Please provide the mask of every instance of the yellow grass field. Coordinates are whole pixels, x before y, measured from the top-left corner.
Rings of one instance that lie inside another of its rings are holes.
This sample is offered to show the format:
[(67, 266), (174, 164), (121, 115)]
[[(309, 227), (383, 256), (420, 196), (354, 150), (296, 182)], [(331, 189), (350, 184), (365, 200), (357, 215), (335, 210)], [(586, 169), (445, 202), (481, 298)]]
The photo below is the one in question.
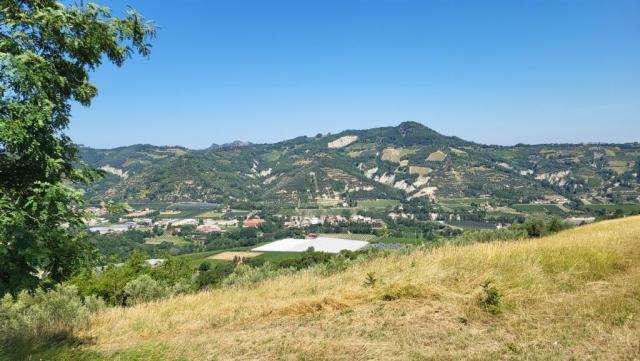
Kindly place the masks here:
[(415, 166), (410, 166), (409, 168), (409, 172), (410, 174), (427, 175), (432, 172), (432, 169), (427, 167)]
[(441, 151), (436, 151), (434, 152), (433, 152), (428, 156), (426, 160), (428, 161), (437, 162), (441, 162), (445, 160), (447, 156), (447, 154)]
[(384, 148), (381, 158), (383, 161), (387, 161), (397, 163), (401, 162), (400, 161), (401, 155), (401, 151), (400, 149), (390, 148), (386, 148), (385, 150)]
[(243, 258), (249, 258), (256, 257), (262, 254), (262, 252), (255, 252), (229, 251), (227, 252), (223, 252), (207, 257), (208, 259), (225, 260), (233, 260), (237, 257), (242, 259)]
[[(128, 359), (126, 355), (137, 354), (139, 359), (196, 360), (597, 360), (638, 360), (640, 353), (640, 216), (598, 223), (570, 230), (543, 239), (475, 244), (467, 246), (446, 246), (432, 250), (422, 249), (406, 254), (397, 253), (364, 261), (343, 271), (327, 276), (313, 269), (251, 285), (219, 289), (126, 308), (109, 309), (96, 315), (88, 328), (76, 336), (92, 341), (81, 349), (112, 359)], [(501, 296), (493, 313), (486, 306), (489, 293), (480, 286), (489, 280)], [(365, 285), (368, 274), (377, 281)]]

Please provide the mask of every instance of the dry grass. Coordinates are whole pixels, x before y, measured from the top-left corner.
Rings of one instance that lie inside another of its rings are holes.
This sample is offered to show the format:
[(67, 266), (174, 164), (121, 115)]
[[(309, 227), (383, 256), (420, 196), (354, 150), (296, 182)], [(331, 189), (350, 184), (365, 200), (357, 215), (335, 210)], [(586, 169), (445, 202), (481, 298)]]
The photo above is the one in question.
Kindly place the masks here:
[(410, 174), (427, 175), (432, 172), (432, 169), (427, 167), (415, 166), (410, 166), (409, 168), (409, 172)]
[(438, 150), (438, 151), (433, 152), (428, 156), (426, 160), (428, 161), (437, 162), (441, 162), (445, 160), (447, 156), (447, 154), (443, 152)]
[(399, 163), (400, 162), (401, 154), (401, 149), (389, 148), (387, 148), (383, 150), (383, 152), (381, 158), (383, 161), (387, 161), (395, 163)]
[(234, 251), (229, 251), (227, 252), (223, 252), (207, 257), (208, 259), (225, 260), (234, 260), (236, 257), (240, 259), (247, 258), (251, 258), (256, 257), (262, 254), (262, 252), (256, 252)]
[[(553, 360), (560, 359), (637, 360), (640, 353), (640, 217), (598, 223), (565, 232), (545, 239), (443, 247), (432, 251), (422, 250), (406, 255), (397, 254), (364, 262), (340, 273), (325, 277), (312, 270), (270, 280), (256, 286), (225, 288), (124, 309), (110, 309), (96, 316), (91, 325), (81, 336), (93, 338), (95, 343), (89, 350), (108, 356), (140, 349), (160, 349), (164, 359), (215, 360), (389, 360), (530, 359)], [(482, 298), (480, 285), (489, 279), (502, 295), (497, 315), (487, 312), (477, 301)], [(370, 287), (363, 285), (369, 272), (378, 280)]]

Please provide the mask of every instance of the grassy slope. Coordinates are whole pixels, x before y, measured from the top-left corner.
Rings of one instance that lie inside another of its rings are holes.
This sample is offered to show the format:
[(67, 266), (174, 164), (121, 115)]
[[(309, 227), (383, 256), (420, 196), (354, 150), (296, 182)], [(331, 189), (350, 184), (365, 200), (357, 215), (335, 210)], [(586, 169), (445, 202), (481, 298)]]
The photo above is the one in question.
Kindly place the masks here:
[[(640, 216), (594, 224), (539, 240), (451, 247), (374, 259), (328, 277), (309, 271), (268, 281), (256, 286), (230, 288), (186, 296), (126, 309), (111, 309), (97, 316), (83, 335), (96, 341), (87, 349), (109, 357), (125, 359), (134, 354), (143, 360), (148, 351), (151, 358), (182, 359), (342, 359), (346, 360), (371, 359), (571, 359), (635, 360), (640, 351)], [(503, 295), (500, 312), (493, 316), (478, 306), (479, 285), (490, 278)], [(375, 287), (364, 287), (363, 282), (370, 271), (380, 280)]]

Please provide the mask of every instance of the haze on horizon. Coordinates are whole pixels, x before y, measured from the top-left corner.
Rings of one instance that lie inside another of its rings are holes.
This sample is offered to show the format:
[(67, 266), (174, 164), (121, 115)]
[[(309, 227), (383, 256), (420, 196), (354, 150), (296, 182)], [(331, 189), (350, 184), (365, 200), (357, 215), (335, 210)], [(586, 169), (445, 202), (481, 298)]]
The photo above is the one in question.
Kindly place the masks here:
[(170, 6), (163, 2), (144, 0), (107, 0), (102, 2), (120, 15), (130, 4), (160, 27), (150, 59), (134, 59), (121, 70), (108, 65), (98, 70), (92, 79), (101, 91), (89, 109), (76, 106), (69, 134), (75, 142), (102, 148), (142, 143), (183, 146), (197, 149), (238, 140), (270, 144), (303, 135), (397, 125), (404, 121), (417, 121), (445, 135), (452, 135), (480, 143), (510, 145), (522, 143), (640, 142), (640, 3), (636, 1), (494, 1), (480, 2), (412, 1), (232, 2), (187, 1), (184, 6)]

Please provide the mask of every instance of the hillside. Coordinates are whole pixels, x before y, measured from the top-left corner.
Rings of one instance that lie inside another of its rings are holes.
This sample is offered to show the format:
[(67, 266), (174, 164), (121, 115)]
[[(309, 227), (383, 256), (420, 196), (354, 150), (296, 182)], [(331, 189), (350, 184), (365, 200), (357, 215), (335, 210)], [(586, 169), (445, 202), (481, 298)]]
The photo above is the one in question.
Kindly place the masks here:
[[(630, 217), (572, 229), (547, 238), (522, 241), (453, 246), (373, 258), (331, 274), (314, 269), (253, 284), (204, 292), (124, 309), (111, 309), (99, 314), (79, 337), (92, 341), (80, 349), (108, 359), (167, 359), (210, 360), (242, 359), (351, 360), (358, 359), (437, 360), (550, 359), (636, 360), (640, 349), (640, 217)], [(369, 273), (377, 280), (365, 285)]]
[(519, 145), (510, 147), (482, 145), (443, 135), (419, 123), (405, 122), (396, 127), (375, 128), (367, 130), (348, 130), (337, 134), (298, 138), (273, 144), (255, 144), (236, 142), (203, 150), (193, 150), (177, 147), (159, 147), (141, 145), (105, 150), (81, 148), (83, 159), (92, 166), (105, 170), (107, 178), (88, 189), (87, 198), (94, 202), (108, 198), (133, 202), (169, 202), (190, 201), (223, 203), (231, 205), (246, 202), (285, 206), (312, 205), (322, 200), (333, 199), (344, 201), (377, 198), (389, 198), (405, 201), (419, 199), (437, 203), (459, 198), (492, 199), (496, 206), (530, 203), (545, 197), (559, 199), (573, 209), (594, 204), (640, 203), (640, 144), (575, 144)]

